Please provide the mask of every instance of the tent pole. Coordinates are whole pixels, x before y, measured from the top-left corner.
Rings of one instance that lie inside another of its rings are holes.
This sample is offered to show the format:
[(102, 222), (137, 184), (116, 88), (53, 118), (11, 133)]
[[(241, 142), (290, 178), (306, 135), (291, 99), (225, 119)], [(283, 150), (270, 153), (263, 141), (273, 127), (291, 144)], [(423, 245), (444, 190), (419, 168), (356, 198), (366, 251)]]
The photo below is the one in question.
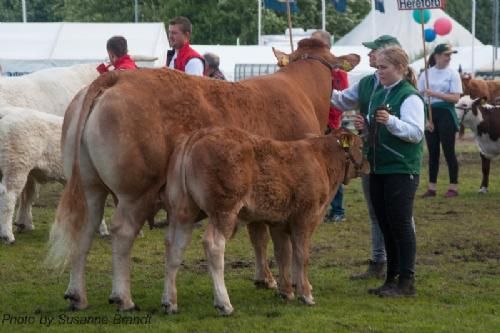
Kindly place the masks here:
[(375, 0), (371, 0), (371, 24), (372, 28), (371, 30), (372, 36), (372, 40), (375, 40), (376, 36), (376, 32), (375, 15)]
[(134, 11), (135, 23), (138, 23), (138, 0), (135, 0), (134, 3)]
[(322, 0), (321, 5), (322, 3), (322, 30), (325, 31), (326, 31), (326, 7), (325, 0)]

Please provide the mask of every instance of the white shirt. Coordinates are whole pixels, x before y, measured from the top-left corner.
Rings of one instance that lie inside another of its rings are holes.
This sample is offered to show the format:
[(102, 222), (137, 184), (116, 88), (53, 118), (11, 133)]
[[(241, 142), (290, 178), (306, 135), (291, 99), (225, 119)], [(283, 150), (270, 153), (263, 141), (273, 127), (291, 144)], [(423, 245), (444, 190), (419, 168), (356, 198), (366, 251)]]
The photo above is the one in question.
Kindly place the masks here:
[[(452, 69), (448, 67), (441, 69), (439, 69), (434, 66), (428, 69), (429, 85), (429, 89), (433, 91), (448, 94), (463, 94), (461, 79), (459, 75), (458, 71)], [(419, 78), (418, 83), (418, 90), (422, 92), (425, 88), (425, 74), (426, 73), (422, 72)], [(441, 99), (436, 97), (431, 97), (431, 104), (438, 102), (445, 102)]]
[[(203, 76), (204, 70), (204, 65), (200, 58), (192, 58), (186, 63), (185, 68), (185, 73), (196, 76)], [(179, 51), (175, 50), (175, 53), (168, 67), (174, 69), (174, 62), (177, 57), (178, 52)]]
[[(400, 118), (390, 114), (388, 122), (385, 126), (391, 134), (405, 141), (413, 143), (418, 143), (423, 139), (425, 126), (425, 119), (424, 104), (420, 97), (416, 95), (411, 95), (404, 100), (400, 108)], [(359, 96), (359, 85), (357, 83), (349, 88), (342, 91), (332, 90), (331, 104), (342, 110), (350, 110), (358, 106)], [(383, 88), (385, 89), (390, 89), (398, 84), (400, 80), (389, 86)], [(378, 85), (378, 78), (376, 75), (377, 81), (375, 87)]]

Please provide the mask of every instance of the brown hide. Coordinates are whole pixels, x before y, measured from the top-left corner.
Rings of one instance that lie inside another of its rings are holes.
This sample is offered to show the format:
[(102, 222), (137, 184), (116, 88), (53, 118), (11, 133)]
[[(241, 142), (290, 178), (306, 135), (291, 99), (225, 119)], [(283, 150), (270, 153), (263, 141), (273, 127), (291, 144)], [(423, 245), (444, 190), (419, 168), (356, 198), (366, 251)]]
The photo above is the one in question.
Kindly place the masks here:
[[(108, 190), (120, 199), (123, 195), (132, 200), (157, 193), (164, 184), (169, 157), (178, 139), (194, 130), (213, 125), (235, 126), (263, 136), (283, 140), (301, 139), (308, 133), (320, 134), (326, 126), (330, 102), (331, 84), (330, 70), (323, 62), (342, 65), (348, 60), (354, 67), (360, 59), (354, 55), (335, 58), (322, 44), (312, 40), (304, 40), (299, 47), (291, 56), (294, 60), (286, 67), (274, 74), (234, 83), (195, 77), (170, 69), (144, 69), (136, 71), (116, 71), (101, 76), (90, 86), (82, 106), (78, 103), (71, 105), (77, 110), (68, 110), (64, 126), (66, 130), (75, 119), (71, 116), (78, 113), (80, 118), (78, 126), (82, 133), (84, 144), (97, 174)], [(62, 143), (71, 147), (79, 140), (79, 133), (65, 133), (62, 138), (69, 138)], [(316, 59), (301, 59), (305, 55)], [(152, 207), (143, 207), (146, 211)]]
[(486, 97), (488, 102), (492, 104), (496, 104), (496, 100), (500, 98), (500, 80), (489, 80), (473, 79), (467, 74), (462, 77), (462, 83), (465, 96), (466, 95), (470, 95), (471, 98), (476, 99), (474, 98)]
[(487, 105), (485, 98), (480, 98), (473, 102), (472, 107), (472, 111), (475, 116), (477, 116), (479, 111), (481, 113), (483, 120), (478, 124), (477, 129), (477, 135), (481, 136), (484, 134), (490, 135), (489, 136), (492, 141), (497, 141), (500, 137), (500, 106), (496, 105)]
[[(284, 142), (263, 138), (238, 129), (214, 127), (197, 131), (177, 149), (172, 158), (178, 163), (171, 163), (167, 180), (170, 185), (168, 190), (169, 206), (173, 211), (187, 209), (182, 207), (181, 202), (194, 202), (190, 206), (194, 211), (189, 214), (196, 217), (200, 208), (210, 216), (228, 213), (236, 213), (242, 219), (248, 222), (263, 220), (273, 222), (295, 221), (305, 216), (315, 219), (309, 220), (312, 228), (317, 223), (341, 183), (367, 170), (367, 163), (363, 159), (360, 138), (345, 130), (339, 130), (329, 135), (289, 142)], [(227, 239), (231, 235), (235, 226), (221, 226)], [(341, 146), (341, 141), (349, 141), (346, 151)]]

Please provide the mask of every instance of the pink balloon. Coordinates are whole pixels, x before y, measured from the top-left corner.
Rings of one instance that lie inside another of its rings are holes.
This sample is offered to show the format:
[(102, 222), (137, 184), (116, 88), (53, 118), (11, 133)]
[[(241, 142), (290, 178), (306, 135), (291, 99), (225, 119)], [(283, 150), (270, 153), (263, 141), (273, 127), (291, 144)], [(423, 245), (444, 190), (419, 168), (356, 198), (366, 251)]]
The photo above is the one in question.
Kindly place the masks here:
[(436, 20), (434, 24), (434, 29), (437, 34), (443, 36), (443, 35), (447, 35), (452, 29), (452, 21), (447, 18), (440, 18)]

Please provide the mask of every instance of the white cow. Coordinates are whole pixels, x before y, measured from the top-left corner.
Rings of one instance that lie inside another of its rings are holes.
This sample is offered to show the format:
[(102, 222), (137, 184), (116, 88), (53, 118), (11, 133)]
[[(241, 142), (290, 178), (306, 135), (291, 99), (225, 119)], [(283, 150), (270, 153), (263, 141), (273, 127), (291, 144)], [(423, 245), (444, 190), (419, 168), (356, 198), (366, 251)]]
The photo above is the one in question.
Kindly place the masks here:
[(98, 75), (95, 64), (82, 64), (64, 68), (53, 68), (41, 70), (24, 76), (16, 77), (0, 77), (0, 104), (5, 104), (13, 106), (29, 108), (42, 111), (48, 113), (63, 116), (67, 107), (77, 92), (85, 86), (89, 85)]

